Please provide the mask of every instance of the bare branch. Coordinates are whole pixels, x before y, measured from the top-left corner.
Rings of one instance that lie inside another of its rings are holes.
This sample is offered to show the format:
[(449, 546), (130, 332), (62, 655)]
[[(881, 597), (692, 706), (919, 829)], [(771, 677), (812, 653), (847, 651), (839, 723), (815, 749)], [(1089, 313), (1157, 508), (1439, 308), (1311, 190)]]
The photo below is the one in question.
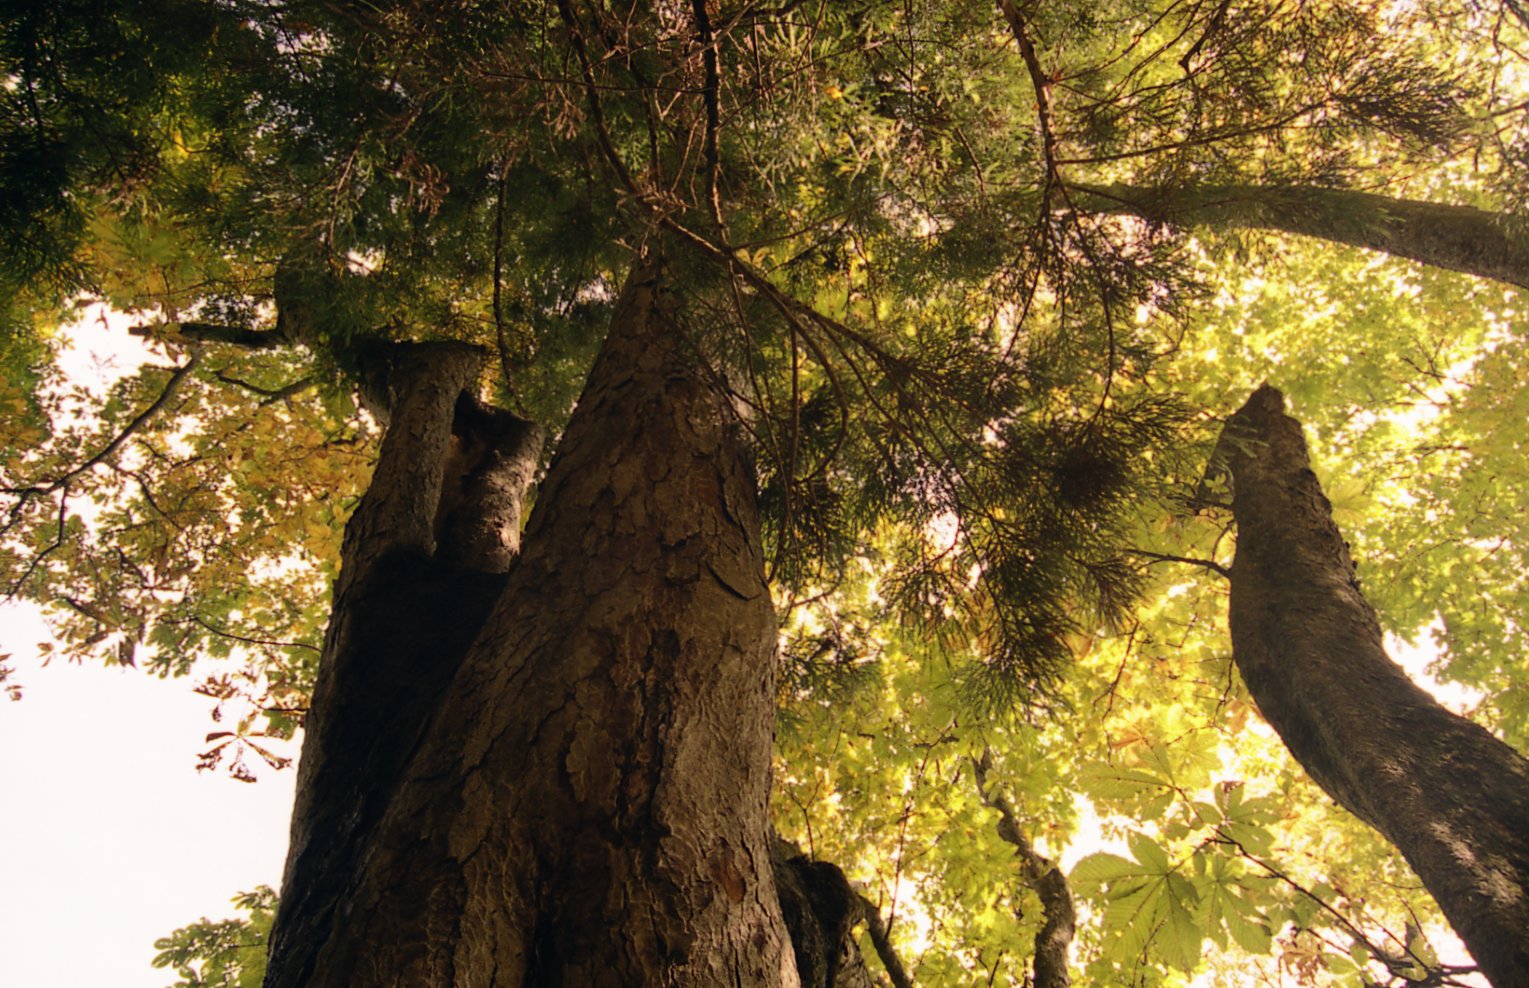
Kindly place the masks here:
[(717, 53), (706, 8), (706, 0), (691, 0), (696, 30), (700, 44), (704, 76), (703, 96), (706, 115), (706, 126), (704, 138), (704, 154), (706, 163), (708, 196), (714, 222), (723, 233), (724, 243), (726, 226), (722, 214), (719, 189), (720, 163), (718, 148), (718, 133), (720, 125), (719, 91), (720, 85)]
[(1045, 921), (1035, 937), (1033, 963), (1035, 988), (1067, 988), (1070, 984), (1067, 961), (1076, 921), (1074, 904), (1066, 878), (1057, 866), (1037, 853), (1021, 828), (1017, 810), (1007, 796), (995, 787), (989, 787), (987, 774), (992, 762), (991, 748), (985, 748), (981, 757), (972, 759), (978, 794), (985, 804), (999, 812), (998, 835), (1014, 847), (1019, 858), (1022, 881), (1038, 895), (1045, 914)]
[(1131, 554), (1145, 558), (1155, 562), (1173, 562), (1198, 566), (1215, 572), (1224, 578), (1230, 579), (1231, 573), (1227, 568), (1212, 560), (1190, 557), (1186, 557), (1137, 549), (1128, 549)]
[(862, 893), (856, 892), (856, 897), (875, 949), (890, 980), (895, 988), (912, 988), (913, 984), (902, 962), (890, 940), (889, 931), (881, 916), (879, 908)]

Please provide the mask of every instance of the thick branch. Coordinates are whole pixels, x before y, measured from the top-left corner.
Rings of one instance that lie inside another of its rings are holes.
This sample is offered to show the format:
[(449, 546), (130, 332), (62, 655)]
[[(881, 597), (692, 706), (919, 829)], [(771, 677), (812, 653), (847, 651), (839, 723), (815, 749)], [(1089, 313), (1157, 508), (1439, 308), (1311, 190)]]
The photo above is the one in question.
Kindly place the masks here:
[(268, 985), (307, 984), (308, 973), (401, 776), (443, 693), (503, 586), (502, 574), (518, 546), (520, 504), (542, 444), (535, 426), (478, 404), (471, 394), (488, 354), (479, 348), (452, 342), (377, 345), (363, 354), (388, 423), (370, 486), (346, 528), (331, 618), (307, 722), (278, 929), (274, 936)]
[[(728, 984), (778, 986), (797, 983), (771, 870), (766, 816), (776, 627), (762, 565), (754, 491), (728, 402), (683, 346), (683, 314), (654, 265), (634, 272), (615, 306), (612, 326), (542, 488), (519, 556), (472, 646), (439, 648), (430, 636), (456, 632), (437, 599), (384, 601), (419, 617), (423, 658), (407, 668), (458, 658), (417, 742), (401, 751), (390, 720), (373, 718), (367, 736), (345, 691), (314, 697), (314, 711), (356, 720), (357, 736), (403, 757), (396, 787), (361, 809), (382, 814), (371, 831), (357, 834), (349, 861), (332, 860), (330, 906), (289, 914), (286, 893), (272, 940), (270, 987), (466, 984)], [(399, 648), (366, 629), (376, 617), (337, 597), (334, 622), (369, 634), (390, 653)], [(313, 883), (294, 858), (287, 886)], [(414, 674), (399, 666), (401, 688), (413, 689)], [(336, 761), (333, 785), (351, 784)]]
[(539, 426), (503, 410), (488, 408), (465, 392), (458, 399), (452, 422), (452, 435), (435, 523), (440, 558), (477, 572), (504, 573), (519, 549), (523, 500), (539, 465), (545, 433)]
[(856, 892), (861, 914), (867, 924), (868, 931), (878, 955), (889, 978), (895, 988), (912, 988), (913, 983), (906, 970), (890, 939), (890, 932), (881, 916), (879, 907), (862, 894)]
[(1072, 185), (1070, 204), (1087, 212), (1128, 214), (1172, 226), (1201, 226), (1226, 229), (1252, 228), (1279, 231), (1374, 250), (1441, 268), (1529, 288), (1529, 223), (1522, 217), (1463, 206), (1393, 198), (1360, 191), (1312, 186), (1273, 186), (1235, 185), (1148, 189), (1122, 185), (1100, 186)]
[(998, 833), (1000, 838), (1013, 846), (1020, 861), (1022, 881), (1036, 893), (1042, 904), (1045, 920), (1034, 941), (1034, 988), (1067, 988), (1070, 984), (1068, 955), (1076, 924), (1076, 914), (1070, 888), (1065, 877), (1057, 866), (1037, 853), (1021, 827), (1017, 810), (1005, 793), (988, 785), (987, 773), (991, 765), (991, 750), (984, 750), (983, 756), (972, 761), (979, 795), (985, 804), (999, 812)]
[(795, 956), (798, 975), (802, 988), (872, 988), (872, 981), (855, 944), (853, 928), (862, 915), (862, 899), (835, 864), (808, 859), (792, 844), (774, 835), (771, 850), (771, 862), (783, 916)]

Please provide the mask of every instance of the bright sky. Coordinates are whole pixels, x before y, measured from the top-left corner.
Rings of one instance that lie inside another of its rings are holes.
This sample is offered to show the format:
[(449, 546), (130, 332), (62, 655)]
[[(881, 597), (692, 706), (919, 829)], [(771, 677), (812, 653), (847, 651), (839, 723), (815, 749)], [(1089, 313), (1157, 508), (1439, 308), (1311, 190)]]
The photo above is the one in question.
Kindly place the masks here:
[[(0, 604), (0, 653), (9, 653), (25, 697), (19, 702), (0, 702), (0, 985), (4, 988), (164, 988), (176, 981), (173, 971), (152, 968), (153, 941), (204, 916), (216, 919), (238, 916), (229, 899), (262, 883), (279, 888), (296, 772), (272, 772), (253, 759), (258, 784), (237, 783), (222, 770), (199, 774), (194, 768), (206, 734), (220, 727), (209, 718), (213, 700), (194, 693), (195, 678), (164, 681), (132, 669), (55, 661), (44, 668), (34, 646), (50, 636), (34, 607)], [(154, 357), (126, 332), (126, 317), (93, 305), (63, 334), (69, 344), (58, 363), (69, 377), (102, 396), (110, 382)]]
[(279, 887), (295, 772), (261, 772), (261, 782), (245, 785), (220, 772), (198, 773), (193, 766), (204, 735), (216, 726), (208, 719), (212, 701), (192, 692), (193, 680), (162, 681), (133, 669), (55, 662), (43, 669), (32, 645), (47, 635), (36, 615), (13, 605), (0, 608), (0, 651), (10, 651), (25, 698), (0, 704), (0, 983), (9, 988), (162, 988), (175, 982), (173, 971), (152, 969), (153, 941), (201, 917), (222, 918), (238, 915), (228, 899), (261, 883)]

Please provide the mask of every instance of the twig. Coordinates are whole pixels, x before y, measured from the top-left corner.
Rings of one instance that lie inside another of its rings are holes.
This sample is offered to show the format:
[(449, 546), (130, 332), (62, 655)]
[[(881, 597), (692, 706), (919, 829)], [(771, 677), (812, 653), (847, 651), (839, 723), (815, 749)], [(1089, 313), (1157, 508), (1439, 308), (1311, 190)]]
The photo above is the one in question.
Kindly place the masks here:
[(1474, 972), (1477, 968), (1470, 966), (1430, 965), (1402, 941), (1405, 957), (1397, 957), (1372, 940), (1350, 920), (1325, 900), (1277, 867), (1253, 854), (1238, 840), (1230, 836), (1219, 825), (1215, 830), (1214, 841), (1232, 847), (1239, 856), (1254, 864), (1266, 873), (1314, 903), (1334, 918), (1345, 931), (1383, 963), (1392, 974), (1407, 977), (1409, 981), (1417, 981), (1407, 976), (1407, 970), (1415, 964), (1430, 972), (1445, 976), (1453, 974)]
[(14, 489), (8, 492), (24, 495), (28, 493), (41, 494), (49, 493), (64, 486), (109, 458), (135, 433), (168, 404), (186, 378), (200, 362), (200, 351), (193, 350), (186, 363), (176, 368), (159, 395), (151, 404), (136, 416), (103, 448), (84, 462), (61, 476), (44, 484), (21, 489)]
[(8, 601), (14, 598), (21, 588), (37, 569), (45, 558), (62, 546), (66, 535), (68, 489), (66, 485), (60, 496), (58, 517), (55, 537), (53, 542), (32, 558), (26, 569), (7, 589), (0, 601)]
[(217, 627), (199, 616), (191, 615), (190, 620), (204, 629), (222, 637), (251, 644), (279, 647), (299, 648), (318, 653), (322, 651), (317, 647), (304, 642), (279, 640), (250, 637), (231, 632)]
[(1173, 562), (1199, 566), (1213, 571), (1227, 579), (1231, 578), (1231, 570), (1212, 560), (1159, 553), (1137, 549), (1127, 549), (1129, 553), (1158, 562)]

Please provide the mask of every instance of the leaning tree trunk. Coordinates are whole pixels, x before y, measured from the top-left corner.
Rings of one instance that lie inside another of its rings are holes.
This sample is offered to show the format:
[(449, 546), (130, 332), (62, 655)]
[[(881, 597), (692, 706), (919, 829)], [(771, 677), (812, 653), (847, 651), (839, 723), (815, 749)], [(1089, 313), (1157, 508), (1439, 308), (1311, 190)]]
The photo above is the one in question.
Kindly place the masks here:
[(1304, 768), (1334, 799), (1379, 831), (1401, 851), (1495, 987), (1529, 986), (1529, 761), (1480, 726), (1443, 708), (1386, 656), (1376, 614), (1361, 594), (1351, 558), (1310, 465), (1299, 422), (1283, 414), (1283, 396), (1266, 384), (1227, 422), (1214, 462), (1230, 475), (1238, 539), (1231, 579), (1230, 619), (1234, 660), (1261, 712)]
[(1133, 214), (1151, 222), (1180, 227), (1197, 226), (1226, 229), (1249, 228), (1285, 232), (1378, 251), (1437, 267), (1529, 288), (1529, 218), (1463, 206), (1402, 199), (1353, 190), (1313, 186), (1265, 186), (1241, 185), (1144, 188), (1122, 185), (1098, 186), (1078, 184), (1069, 187), (1068, 203), (1085, 212)]
[[(442, 367), (394, 376), (392, 419), (373, 486), (347, 533), (345, 561), (304, 759), (281, 915), (275, 928), (267, 986), (798, 985), (796, 967), (774, 880), (766, 810), (774, 696), (775, 619), (763, 577), (753, 485), (726, 405), (680, 332), (676, 312), (650, 265), (633, 274), (617, 305), (611, 331), (549, 471), (509, 576), (473, 575), (434, 536), (471, 529), (442, 516), (443, 463), (466, 373)], [(509, 489), (509, 465), (462, 487), (491, 499)]]

